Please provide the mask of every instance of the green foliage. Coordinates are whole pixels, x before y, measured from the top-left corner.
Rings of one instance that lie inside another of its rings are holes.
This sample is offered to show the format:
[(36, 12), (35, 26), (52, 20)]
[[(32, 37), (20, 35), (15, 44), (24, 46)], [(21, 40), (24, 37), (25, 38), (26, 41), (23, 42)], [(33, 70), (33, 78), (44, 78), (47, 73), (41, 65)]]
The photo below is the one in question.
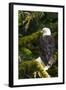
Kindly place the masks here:
[(25, 48), (20, 49), (23, 51), (21, 52), (27, 56), (30, 56), (31, 55), (32, 57), (32, 53), (29, 49)]
[(19, 46), (25, 46), (30, 43), (32, 42), (36, 42), (37, 41), (37, 37), (38, 39), (41, 35), (41, 32), (34, 32), (36, 33), (31, 33), (33, 34), (29, 35), (22, 37), (19, 38)]
[(19, 65), (19, 79), (26, 78), (34, 78), (34, 72), (39, 72), (40, 73), (40, 77), (41, 77), (45, 78), (49, 76), (47, 72), (45, 71), (43, 66), (41, 64), (34, 60), (30, 61), (26, 60), (24, 61), (20, 64)]
[(23, 47), (22, 49), (21, 47), (21, 52), (24, 57), (24, 59), (28, 59), (28, 60), (32, 59), (33, 54), (32, 53), (29, 49)]

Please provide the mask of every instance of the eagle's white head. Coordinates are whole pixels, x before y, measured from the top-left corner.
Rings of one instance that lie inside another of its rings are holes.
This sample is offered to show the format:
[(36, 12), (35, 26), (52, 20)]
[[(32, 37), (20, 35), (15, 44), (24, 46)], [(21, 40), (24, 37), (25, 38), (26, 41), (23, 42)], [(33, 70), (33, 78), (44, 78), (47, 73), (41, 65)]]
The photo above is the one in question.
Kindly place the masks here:
[(43, 28), (41, 32), (43, 33), (43, 36), (51, 35), (51, 30), (50, 29), (45, 27), (46, 28)]

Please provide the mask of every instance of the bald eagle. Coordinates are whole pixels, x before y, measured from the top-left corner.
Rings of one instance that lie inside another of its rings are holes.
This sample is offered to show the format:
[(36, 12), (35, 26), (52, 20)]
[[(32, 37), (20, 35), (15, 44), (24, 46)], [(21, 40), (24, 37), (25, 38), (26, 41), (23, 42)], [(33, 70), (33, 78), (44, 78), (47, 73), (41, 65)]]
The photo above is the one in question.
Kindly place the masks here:
[(53, 58), (53, 54), (55, 47), (54, 39), (51, 34), (51, 30), (50, 29), (45, 27), (46, 28), (43, 28), (41, 32), (43, 33), (41, 37), (40, 38), (39, 42), (40, 46), (40, 58), (39, 56), (36, 60), (39, 62), (43, 62), (45, 65), (45, 70), (46, 70), (51, 67), (54, 62), (55, 62)]

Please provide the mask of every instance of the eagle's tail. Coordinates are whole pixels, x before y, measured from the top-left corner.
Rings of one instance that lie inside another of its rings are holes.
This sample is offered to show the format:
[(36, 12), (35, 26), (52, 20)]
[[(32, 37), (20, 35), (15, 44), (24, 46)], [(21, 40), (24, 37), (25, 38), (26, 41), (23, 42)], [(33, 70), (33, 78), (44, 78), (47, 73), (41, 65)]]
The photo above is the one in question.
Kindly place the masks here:
[(54, 57), (51, 57), (48, 63), (45, 67), (45, 70), (48, 70), (55, 62), (56, 61), (52, 58)]

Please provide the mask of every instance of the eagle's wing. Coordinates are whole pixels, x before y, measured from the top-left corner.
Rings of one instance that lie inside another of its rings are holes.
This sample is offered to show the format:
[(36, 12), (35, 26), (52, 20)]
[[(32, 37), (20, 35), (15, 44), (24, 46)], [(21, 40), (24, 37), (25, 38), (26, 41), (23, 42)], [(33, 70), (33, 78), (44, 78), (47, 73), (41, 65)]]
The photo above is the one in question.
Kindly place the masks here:
[(55, 48), (54, 39), (52, 36), (43, 36), (45, 37), (40, 37), (40, 56), (45, 65), (47, 65), (50, 59), (51, 58)]

